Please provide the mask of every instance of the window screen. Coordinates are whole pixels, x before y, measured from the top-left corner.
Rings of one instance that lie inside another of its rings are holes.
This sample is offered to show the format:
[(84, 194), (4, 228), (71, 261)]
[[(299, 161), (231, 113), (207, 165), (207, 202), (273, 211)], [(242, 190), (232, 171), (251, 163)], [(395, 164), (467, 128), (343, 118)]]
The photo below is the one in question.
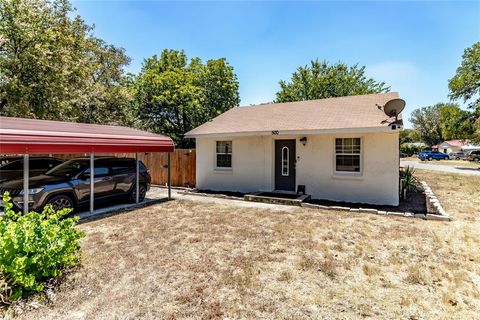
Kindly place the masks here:
[(345, 172), (360, 172), (360, 165), (361, 143), (361, 138), (336, 138), (335, 146), (336, 156), (336, 171)]
[(216, 167), (221, 168), (231, 168), (232, 166), (232, 141), (217, 141), (216, 144)]

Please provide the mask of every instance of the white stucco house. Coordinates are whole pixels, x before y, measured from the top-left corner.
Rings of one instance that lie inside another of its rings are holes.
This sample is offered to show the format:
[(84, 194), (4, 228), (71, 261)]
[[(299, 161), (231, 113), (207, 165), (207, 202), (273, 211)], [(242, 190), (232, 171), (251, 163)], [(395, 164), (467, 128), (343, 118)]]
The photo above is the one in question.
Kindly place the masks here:
[(381, 107), (388, 101), (399, 97), (398, 93), (384, 93), (285, 103), (268, 104), (233, 108), (210, 121), (188, 132), (185, 136), (196, 139), (196, 188), (220, 191), (257, 192), (297, 191), (299, 186), (304, 186), (306, 193), (313, 198), (340, 201), (386, 205), (399, 205), (399, 132), (402, 128), (401, 118), (396, 122), (382, 111)]

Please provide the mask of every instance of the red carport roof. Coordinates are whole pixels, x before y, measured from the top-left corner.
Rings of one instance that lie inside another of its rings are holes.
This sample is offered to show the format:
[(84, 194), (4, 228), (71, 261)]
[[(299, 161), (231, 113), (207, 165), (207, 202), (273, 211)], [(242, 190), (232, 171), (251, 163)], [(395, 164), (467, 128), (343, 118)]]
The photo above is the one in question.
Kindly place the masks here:
[(172, 152), (174, 148), (174, 143), (169, 137), (121, 126), (101, 125), (42, 120), (5, 117), (0, 117), (0, 154), (22, 154), (27, 153), (31, 154), (54, 153), (92, 153), (137, 152)]

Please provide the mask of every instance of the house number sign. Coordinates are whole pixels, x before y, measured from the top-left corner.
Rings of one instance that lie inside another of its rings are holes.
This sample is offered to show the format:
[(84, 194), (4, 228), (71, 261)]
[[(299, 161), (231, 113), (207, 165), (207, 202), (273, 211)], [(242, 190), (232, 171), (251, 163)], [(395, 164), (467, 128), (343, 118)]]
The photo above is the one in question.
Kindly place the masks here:
[(273, 130), (272, 133), (272, 135), (278, 135), (279, 133), (279, 131), (277, 130)]

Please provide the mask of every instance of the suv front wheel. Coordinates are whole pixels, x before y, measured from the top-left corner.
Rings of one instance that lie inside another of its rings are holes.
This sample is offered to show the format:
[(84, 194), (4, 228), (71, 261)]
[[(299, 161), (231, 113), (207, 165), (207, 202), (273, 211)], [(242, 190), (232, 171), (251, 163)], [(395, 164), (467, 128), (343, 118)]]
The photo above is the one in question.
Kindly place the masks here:
[[(139, 189), (139, 202), (142, 202), (145, 198), (147, 190), (146, 185), (144, 184), (140, 184)], [(135, 202), (136, 200), (136, 187), (134, 184), (133, 189), (130, 194), (130, 200), (131, 202)]]
[(46, 204), (50, 204), (55, 211), (60, 210), (66, 208), (74, 208), (73, 200), (69, 196), (65, 195), (59, 195), (51, 198)]

